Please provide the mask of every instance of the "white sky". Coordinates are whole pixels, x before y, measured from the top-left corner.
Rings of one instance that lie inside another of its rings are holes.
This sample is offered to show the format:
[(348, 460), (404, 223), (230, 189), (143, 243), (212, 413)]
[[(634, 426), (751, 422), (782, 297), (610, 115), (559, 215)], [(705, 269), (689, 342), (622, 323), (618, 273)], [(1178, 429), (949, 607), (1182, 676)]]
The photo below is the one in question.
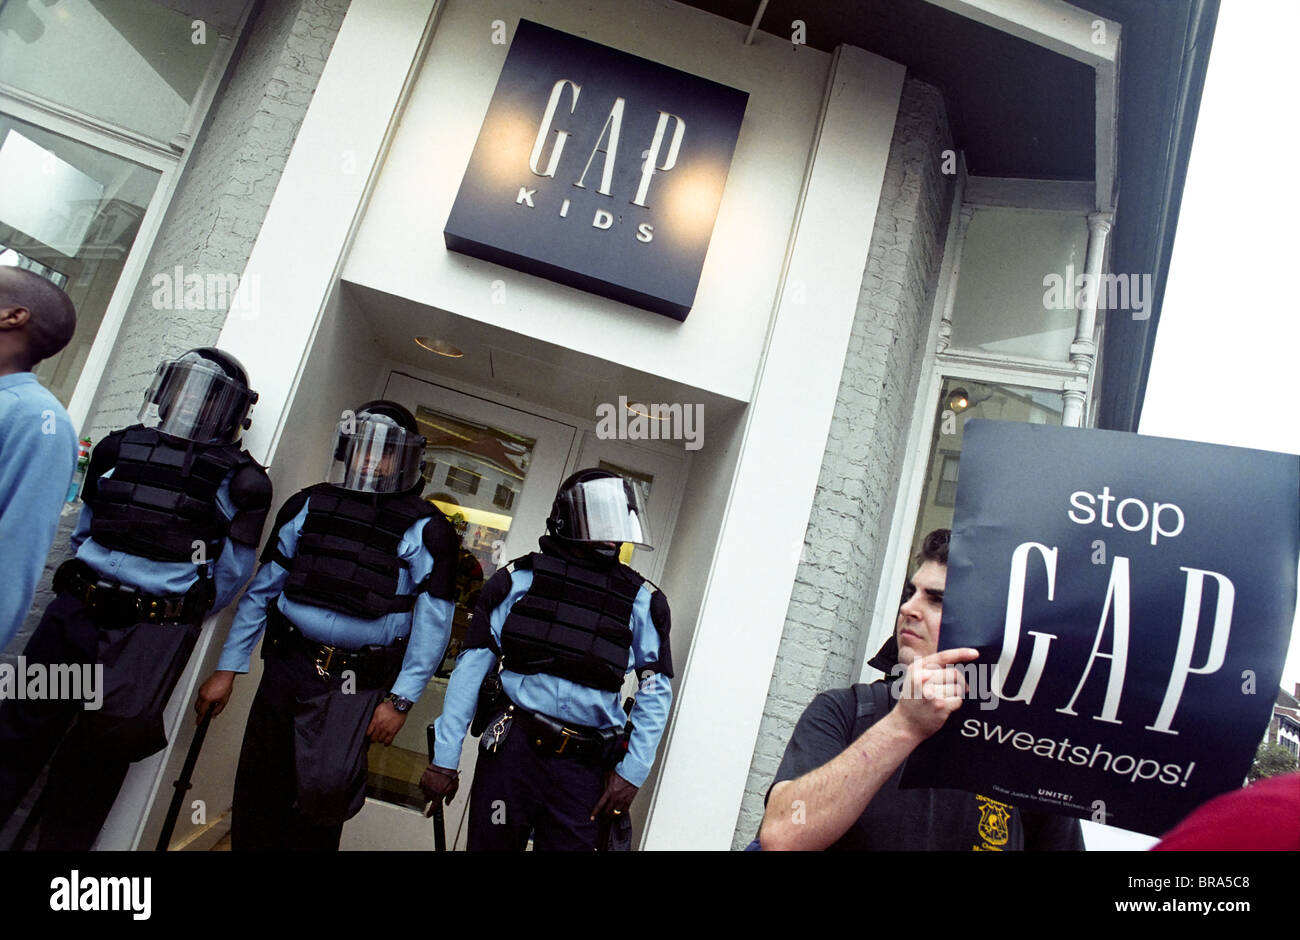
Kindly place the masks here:
[[(1300, 202), (1296, 188), (1297, 109), (1292, 98), (1295, 36), (1300, 35), (1300, 3), (1295, 0), (1222, 0), (1189, 166), (1139, 433), (1300, 454), (1300, 308), (1294, 296), (1300, 264), (1300, 240), (1292, 237)], [(1290, 692), (1300, 678), (1300, 624), (1297, 620), (1282, 684)]]

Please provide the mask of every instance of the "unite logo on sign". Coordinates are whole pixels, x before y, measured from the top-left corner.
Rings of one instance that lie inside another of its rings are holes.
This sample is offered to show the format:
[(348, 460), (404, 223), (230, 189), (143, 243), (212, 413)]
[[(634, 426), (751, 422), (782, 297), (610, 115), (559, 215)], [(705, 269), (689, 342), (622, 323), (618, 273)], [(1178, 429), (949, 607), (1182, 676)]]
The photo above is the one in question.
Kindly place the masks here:
[[(685, 121), (679, 116), (658, 110), (658, 118), (649, 148), (644, 151), (639, 180), (632, 204), (647, 208), (646, 199), (652, 177), (657, 170), (664, 172), (674, 169), (685, 131)], [(541, 168), (540, 162), (558, 108), (567, 89), (572, 89), (568, 112), (575, 113), (581, 86), (568, 79), (559, 79), (553, 87), (529, 159), (529, 168), (536, 176), (554, 178), (569, 132), (556, 129), (554, 143), (545, 169)], [(613, 173), (618, 152), (626, 103), (624, 97), (617, 97), (614, 102), (580, 176), (572, 185), (585, 190), (585, 180), (598, 153), (605, 154), (597, 192), (606, 196), (612, 195)], [(597, 208), (591, 226), (607, 231), (613, 225), (614, 217), (608, 209)], [(644, 244), (653, 241), (653, 225), (647, 222), (638, 223), (636, 239)], [(521, 186), (515, 203), (535, 207), (533, 200), (536, 190)], [(657, 162), (671, 121), (675, 126), (662, 164)], [(567, 217), (572, 199), (565, 198), (558, 209), (561, 218)]]
[(449, 249), (682, 320), (691, 310), (748, 99), (748, 93), (521, 19), (443, 233)]

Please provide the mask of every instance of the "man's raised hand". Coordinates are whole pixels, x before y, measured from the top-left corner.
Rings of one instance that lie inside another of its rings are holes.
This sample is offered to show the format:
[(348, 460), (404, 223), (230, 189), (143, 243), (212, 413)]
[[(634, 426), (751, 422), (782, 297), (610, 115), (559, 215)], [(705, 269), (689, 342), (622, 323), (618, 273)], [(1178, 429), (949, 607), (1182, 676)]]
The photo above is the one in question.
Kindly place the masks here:
[(893, 711), (919, 739), (928, 738), (941, 728), (951, 713), (960, 707), (966, 688), (965, 680), (955, 664), (973, 661), (978, 657), (978, 651), (970, 648), (955, 648), (940, 651), (913, 661), (902, 678), (900, 697)]

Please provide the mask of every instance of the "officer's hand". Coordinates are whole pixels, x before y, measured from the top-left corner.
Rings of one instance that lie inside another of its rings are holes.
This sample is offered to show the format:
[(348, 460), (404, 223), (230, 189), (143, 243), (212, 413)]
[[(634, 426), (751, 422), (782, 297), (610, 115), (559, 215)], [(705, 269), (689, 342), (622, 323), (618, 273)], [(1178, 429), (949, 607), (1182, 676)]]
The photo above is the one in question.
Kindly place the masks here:
[(420, 780), (420, 787), (426, 799), (430, 804), (426, 809), (425, 816), (432, 816), (434, 805), (441, 798), (445, 803), (450, 804), (457, 793), (459, 784), (458, 771), (444, 768), (430, 764), (424, 772)]
[(920, 741), (927, 738), (939, 730), (950, 716), (962, 703), (966, 688), (964, 678), (954, 664), (972, 661), (978, 657), (978, 651), (968, 648), (956, 648), (941, 651), (913, 661), (901, 678), (900, 698), (893, 712)]
[(591, 813), (590, 819), (594, 819), (599, 815), (605, 814), (614, 815), (620, 815), (627, 812), (639, 789), (625, 780), (612, 770), (606, 773), (606, 785), (601, 797)]
[(396, 735), (405, 722), (406, 716), (400, 712), (389, 703), (382, 700), (375, 710), (366, 733), (371, 741), (381, 743), (386, 746), (391, 745)]
[(236, 673), (232, 671), (219, 671), (214, 672), (203, 684), (200, 689), (195, 703), (196, 719), (196, 724), (200, 723), (204, 715), (211, 709), (213, 717), (219, 715), (226, 705), (232, 692), (234, 678)]

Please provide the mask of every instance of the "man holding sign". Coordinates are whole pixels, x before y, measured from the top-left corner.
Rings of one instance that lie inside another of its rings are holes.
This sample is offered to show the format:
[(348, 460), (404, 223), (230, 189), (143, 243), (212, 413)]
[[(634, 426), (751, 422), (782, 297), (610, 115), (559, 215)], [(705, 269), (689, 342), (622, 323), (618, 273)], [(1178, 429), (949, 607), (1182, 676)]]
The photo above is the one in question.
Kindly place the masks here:
[(968, 702), (910, 756), (902, 785), (974, 789), (1008, 803), (1159, 836), (1208, 798), (1240, 787), (1269, 719), (1294, 616), (1300, 532), (1300, 457), (1093, 429), (974, 420), (965, 424), (943, 627), (947, 642), (979, 650), (982, 696)]
[(895, 850), (1082, 850), (1080, 827), (1076, 820), (1018, 812), (1014, 807), (978, 794), (944, 789), (899, 789), (902, 765), (916, 747), (940, 729), (962, 702), (967, 687), (959, 666), (978, 657), (974, 648), (938, 649), (947, 571), (949, 530), (937, 529), (924, 538), (916, 569), (905, 590), (894, 634), (870, 664), (898, 678), (822, 693), (804, 710), (769, 792), (760, 838), (764, 850), (794, 849)]

